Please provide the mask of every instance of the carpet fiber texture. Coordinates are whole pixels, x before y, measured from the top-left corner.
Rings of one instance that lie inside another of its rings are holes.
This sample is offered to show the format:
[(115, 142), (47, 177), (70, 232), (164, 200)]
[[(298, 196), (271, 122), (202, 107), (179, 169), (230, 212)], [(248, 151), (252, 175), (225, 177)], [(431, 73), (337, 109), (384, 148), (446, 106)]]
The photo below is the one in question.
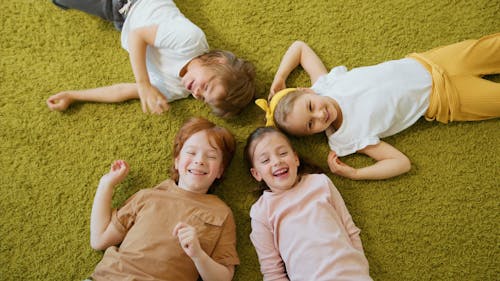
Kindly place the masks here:
[[(264, 124), (263, 114), (253, 103), (236, 119), (223, 120), (211, 115), (207, 107), (191, 98), (173, 103), (170, 111), (160, 116), (143, 114), (138, 100), (119, 104), (76, 104), (63, 113), (49, 111), (44, 102), (51, 94), (68, 89), (81, 89), (134, 81), (127, 53), (119, 45), (119, 34), (111, 24), (77, 11), (63, 11), (48, 1), (22, 0), (4, 1), (0, 3), (0, 226), (0, 280), (81, 280), (88, 276), (102, 257), (102, 252), (92, 250), (89, 244), (89, 219), (94, 193), (99, 180), (114, 159), (126, 159), (132, 167), (128, 178), (115, 190), (113, 205), (118, 206), (139, 189), (151, 187), (168, 177), (174, 135), (184, 120), (193, 115), (202, 116), (230, 129), (239, 141), (237, 153), (228, 171), (226, 180), (216, 193), (232, 207), (238, 226), (238, 250), (242, 263), (237, 269), (234, 280), (244, 281), (261, 279), (257, 257), (249, 239), (250, 227), (249, 209), (255, 198), (251, 192), (255, 184), (243, 162), (242, 151), (246, 137), (255, 128)], [(499, 280), (500, 276), (500, 165), (500, 120), (443, 124), (421, 120), (409, 129), (385, 140), (405, 153), (412, 161), (412, 170), (403, 176), (383, 181), (352, 181), (328, 174), (343, 196), (357, 226), (362, 229), (361, 236), (374, 280)], [(182, 12), (205, 31), (211, 48), (230, 50), (254, 63), (257, 69), (258, 97), (265, 97), (283, 53), (294, 40), (303, 40), (315, 49), (328, 68), (343, 64), (350, 68), (400, 58), (407, 54), (500, 31), (500, 3), (496, 0), (454, 1), (394, 1), (262, 0), (257, 1), (187, 0), (177, 4)], [(307, 155), (325, 169), (328, 149), (324, 135), (292, 140), (299, 153)], [(288, 86), (309, 86), (310, 82), (302, 69), (292, 72)], [(350, 156), (343, 160), (352, 165), (366, 165), (372, 162), (364, 156)]]

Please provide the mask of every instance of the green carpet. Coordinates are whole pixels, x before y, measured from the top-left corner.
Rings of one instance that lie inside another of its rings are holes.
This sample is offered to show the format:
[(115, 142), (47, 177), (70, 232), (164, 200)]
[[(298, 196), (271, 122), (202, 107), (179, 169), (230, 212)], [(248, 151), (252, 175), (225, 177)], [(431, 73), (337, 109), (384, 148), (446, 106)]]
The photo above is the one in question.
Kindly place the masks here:
[[(232, 208), (238, 225), (238, 249), (242, 263), (237, 269), (234, 280), (259, 280), (261, 276), (256, 255), (248, 237), (250, 231), (249, 208), (255, 199), (250, 192), (255, 185), (242, 160), (242, 150), (246, 137), (254, 128), (263, 124), (263, 113), (253, 104), (234, 120), (223, 120), (212, 116), (206, 106), (190, 98), (173, 103), (170, 111), (160, 117), (143, 114), (138, 100), (120, 104), (77, 104), (65, 113), (50, 112), (45, 105), (46, 97), (61, 90), (86, 88), (134, 81), (127, 54), (119, 45), (119, 35), (110, 24), (79, 12), (59, 10), (48, 1), (22, 0), (0, 0), (0, 280), (82, 280), (91, 273), (102, 256), (102, 252), (92, 250), (89, 244), (89, 220), (93, 196), (99, 180), (114, 159), (126, 159), (132, 167), (129, 177), (115, 192), (113, 203), (116, 207), (137, 190), (150, 187), (168, 177), (173, 136), (183, 121), (191, 115), (203, 116), (230, 129), (237, 137), (239, 148), (224, 183), (217, 192)], [(407, 131), (385, 140), (408, 155), (414, 165), (409, 173), (391, 180), (374, 182), (345, 180), (329, 174), (343, 196), (356, 224), (362, 229), (361, 236), (374, 280), (500, 280), (500, 176), (499, 119), (489, 121), (443, 125), (420, 120)], [(406, 54), (500, 31), (500, 5), (498, 0), (452, 1), (395, 1), (261, 0), (257, 1), (187, 0), (177, 4), (185, 14), (205, 31), (212, 48), (228, 49), (254, 62), (257, 68), (258, 95), (265, 98), (282, 55), (292, 41), (298, 39), (308, 42), (317, 52), (329, 68), (341, 64), (350, 68), (402, 57)], [(300, 153), (312, 156), (324, 169), (328, 149), (324, 136), (292, 140)], [(308, 85), (309, 81), (303, 71), (295, 71), (288, 82), (290, 86)], [(344, 160), (354, 166), (371, 163), (363, 156), (351, 156)]]

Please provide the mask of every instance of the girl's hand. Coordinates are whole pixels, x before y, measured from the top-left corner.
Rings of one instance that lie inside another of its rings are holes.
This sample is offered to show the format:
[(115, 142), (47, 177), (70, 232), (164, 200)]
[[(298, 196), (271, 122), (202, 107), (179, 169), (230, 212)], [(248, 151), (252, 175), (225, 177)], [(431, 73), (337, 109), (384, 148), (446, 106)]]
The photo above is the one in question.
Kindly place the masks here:
[(355, 179), (358, 170), (346, 164), (341, 161), (340, 160), (334, 151), (330, 151), (330, 152), (327, 159), (328, 165), (332, 173), (345, 177), (352, 179)]
[(187, 255), (192, 259), (198, 258), (202, 250), (196, 233), (196, 229), (190, 225), (180, 222), (174, 227), (173, 235), (178, 237), (180, 243), (182, 248)]
[(270, 93), (268, 97), (268, 101), (271, 100), (272, 96), (273, 96), (278, 92), (286, 88), (286, 79), (280, 76), (275, 76), (270, 89)]
[(141, 106), (144, 113), (151, 112), (151, 113), (160, 114), (169, 109), (169, 105), (165, 97), (157, 88), (152, 85), (138, 85), (138, 92), (141, 103)]
[(116, 162), (115, 160), (111, 166), (110, 171), (110, 172), (106, 174), (102, 177), (100, 181), (100, 185), (102, 184), (113, 187), (122, 182), (128, 174), (129, 172), (129, 167), (128, 163), (123, 160), (116, 160)]

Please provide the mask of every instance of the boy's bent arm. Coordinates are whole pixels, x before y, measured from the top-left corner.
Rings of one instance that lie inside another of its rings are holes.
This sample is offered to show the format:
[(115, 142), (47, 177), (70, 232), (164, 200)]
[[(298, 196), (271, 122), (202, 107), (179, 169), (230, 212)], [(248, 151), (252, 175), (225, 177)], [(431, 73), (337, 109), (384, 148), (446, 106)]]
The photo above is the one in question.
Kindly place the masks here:
[(212, 280), (217, 281), (228, 281), (232, 280), (234, 273), (234, 265), (226, 266), (218, 263), (209, 256), (202, 250), (200, 256), (192, 259), (200, 275), (204, 281), (208, 281)]
[(130, 60), (137, 85), (139, 97), (141, 101), (141, 107), (144, 112), (148, 112), (148, 108), (153, 113), (162, 113), (163, 111), (168, 109), (168, 104), (166, 98), (151, 84), (147, 70), (146, 61), (146, 51), (148, 45), (154, 46), (158, 26), (156, 25), (138, 28), (131, 31), (128, 39)]
[(125, 234), (118, 230), (111, 221), (111, 217), (112, 213), (111, 204), (114, 186), (121, 182), (127, 176), (129, 169), (128, 163), (122, 160), (116, 160), (111, 166), (110, 172), (102, 177), (99, 183), (94, 200), (91, 213), (90, 237), (92, 249), (103, 250), (110, 246), (120, 243), (123, 239)]
[(119, 231), (111, 222), (112, 209), (111, 208), (111, 202), (113, 191), (113, 186), (105, 183), (100, 183), (97, 189), (93, 204), (91, 215), (91, 224), (90, 228), (91, 236), (91, 247), (96, 250), (104, 250), (110, 246), (118, 244), (123, 240), (124, 234)]
[(305, 43), (301, 41), (294, 41), (284, 55), (275, 76), (271, 89), (272, 94), (280, 90), (278, 87), (281, 83), (284, 88), (284, 83), (289, 75), (297, 66), (301, 65), (308, 74), (313, 85), (319, 77), (327, 73), (327, 69), (314, 51)]

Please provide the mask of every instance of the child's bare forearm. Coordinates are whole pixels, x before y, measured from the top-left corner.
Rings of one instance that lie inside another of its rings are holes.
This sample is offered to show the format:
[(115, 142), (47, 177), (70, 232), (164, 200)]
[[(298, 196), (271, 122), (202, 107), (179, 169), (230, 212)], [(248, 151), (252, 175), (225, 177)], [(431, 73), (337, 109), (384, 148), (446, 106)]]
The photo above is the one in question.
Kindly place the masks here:
[(391, 178), (408, 172), (411, 168), (411, 163), (407, 156), (391, 145), (381, 140), (378, 144), (368, 146), (365, 148), (359, 151), (377, 161), (375, 164), (363, 168), (357, 169), (356, 174), (354, 179), (374, 179), (378, 180)]
[(202, 250), (200, 256), (196, 258), (192, 258), (199, 273), (203, 280), (208, 281), (214, 280), (215, 281), (228, 281), (232, 280), (234, 273), (234, 266), (225, 266), (216, 262)]
[(113, 191), (114, 186), (110, 183), (101, 181), (96, 191), (91, 213), (90, 234), (91, 232), (91, 244), (93, 248), (98, 249), (102, 248), (101, 245), (101, 237), (109, 225), (111, 221), (111, 217), (112, 211), (111, 206)]
[(387, 159), (378, 161), (374, 164), (369, 166), (357, 169), (356, 175), (354, 179), (359, 180), (378, 180), (391, 178), (408, 172), (411, 168), (411, 164), (408, 159), (408, 161), (400, 159)]
[(274, 77), (282, 78), (284, 81), (294, 69), (300, 65), (301, 51), (302, 53), (301, 43), (303, 43), (299, 41), (294, 41), (288, 49), (283, 56), (279, 67)]
[(327, 73), (327, 70), (321, 60), (313, 50), (305, 43), (301, 41), (294, 41), (283, 57), (282, 61), (278, 70), (275, 77), (280, 77), (285, 80), (293, 70), (299, 65), (303, 67), (310, 77), (312, 84), (314, 84), (319, 77)]
[(77, 101), (86, 101), (93, 102), (112, 103), (121, 102), (132, 99), (137, 99), (138, 97), (137, 87), (135, 83), (120, 83), (120, 84), (90, 89), (70, 91), (65, 92), (70, 99)]

